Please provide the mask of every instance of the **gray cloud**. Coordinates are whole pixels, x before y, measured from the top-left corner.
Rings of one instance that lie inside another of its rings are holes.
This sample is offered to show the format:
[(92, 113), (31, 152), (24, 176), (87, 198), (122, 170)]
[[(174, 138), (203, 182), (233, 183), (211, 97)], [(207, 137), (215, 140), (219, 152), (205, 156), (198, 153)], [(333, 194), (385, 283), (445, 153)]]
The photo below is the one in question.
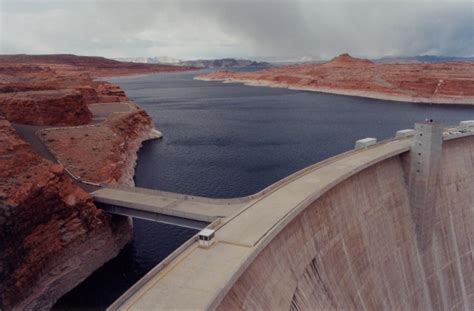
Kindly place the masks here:
[(154, 1), (140, 0), (131, 1), (113, 0), (0, 0), (1, 10), (0, 53), (69, 53), (106, 56), (110, 57), (167, 55), (182, 58), (245, 57), (269, 56), (281, 58), (295, 58), (306, 56), (317, 58), (327, 58), (346, 51), (354, 55), (370, 57), (427, 54), (474, 56), (474, 1), (426, 0), (410, 1), (332, 0), (297, 1), (291, 0), (253, 0)]

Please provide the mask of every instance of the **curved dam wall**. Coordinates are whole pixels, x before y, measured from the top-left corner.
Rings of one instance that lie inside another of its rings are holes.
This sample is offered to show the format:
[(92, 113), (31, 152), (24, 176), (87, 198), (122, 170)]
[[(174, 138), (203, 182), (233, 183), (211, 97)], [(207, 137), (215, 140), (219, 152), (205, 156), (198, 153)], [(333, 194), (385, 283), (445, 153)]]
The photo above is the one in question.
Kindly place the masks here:
[[(274, 237), (240, 276), (218, 306), (219, 310), (252, 309), (281, 310), (311, 310), (344, 309), (373, 310), (379, 309), (444, 310), (474, 310), (474, 138), (473, 136), (444, 141), (439, 167), (438, 181), (430, 195), (428, 210), (421, 214), (411, 206), (408, 184), (411, 158), (417, 155), (408, 152), (395, 156), (371, 166), (343, 181), (311, 203)], [(426, 215), (423, 226), (429, 230), (421, 235), (416, 226), (415, 215)]]

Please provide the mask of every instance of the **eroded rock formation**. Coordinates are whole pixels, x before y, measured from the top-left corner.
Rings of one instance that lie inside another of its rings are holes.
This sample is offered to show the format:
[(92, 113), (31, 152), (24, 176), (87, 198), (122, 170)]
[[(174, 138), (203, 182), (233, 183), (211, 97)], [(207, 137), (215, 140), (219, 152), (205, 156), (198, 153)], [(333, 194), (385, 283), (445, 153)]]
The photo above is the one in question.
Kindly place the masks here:
[(181, 67), (165, 65), (128, 63), (111, 60), (99, 57), (82, 57), (71, 55), (0, 55), (0, 112), (13, 122), (38, 125), (74, 125), (87, 124), (90, 120), (90, 114), (87, 108), (88, 103), (128, 101), (126, 94), (117, 86), (104, 81), (94, 81), (94, 77), (119, 75), (144, 74), (173, 71), (182, 71), (191, 69), (191, 67)]
[(27, 143), (19, 138), (7, 120), (1, 118), (0, 126), (0, 309), (47, 309), (63, 294), (72, 288), (105, 262), (114, 257), (131, 238), (131, 226), (127, 218), (112, 218), (95, 207), (91, 197), (72, 182), (61, 165), (55, 164), (38, 156)]
[(295, 89), (391, 100), (413, 102), (474, 104), (474, 62), (453, 62), (398, 64), (375, 64), (369, 60), (354, 58), (347, 54), (343, 54), (326, 63), (291, 65), (271, 68), (252, 72), (219, 71), (197, 76), (196, 79), (205, 80), (220, 80), (230, 82), (242, 82), (250, 85), (279, 87)]
[(137, 152), (143, 141), (161, 137), (161, 133), (155, 130), (152, 119), (142, 110), (134, 105), (130, 113), (121, 113), (113, 114), (102, 123), (90, 126), (45, 130), (41, 131), (40, 136), (43, 141), (59, 160), (77, 176), (84, 180), (97, 183), (120, 184), (133, 185), (133, 178)]
[[(0, 310), (40, 310), (50, 308), (56, 300), (73, 288), (94, 271), (117, 254), (131, 239), (131, 223), (128, 217), (113, 217), (96, 208), (90, 195), (77, 186), (62, 164), (56, 164), (40, 157), (31, 146), (18, 136), (10, 122), (42, 126), (59, 126), (60, 135), (47, 138), (67, 165), (71, 165), (71, 170), (94, 181), (132, 184), (136, 153), (143, 140), (160, 137), (148, 115), (128, 99), (125, 93), (117, 86), (107, 82), (95, 81), (93, 77), (105, 75), (139, 74), (165, 71), (186, 70), (190, 68), (155, 65), (123, 63), (96, 57), (79, 57), (71, 55), (52, 56), (4, 55), (0, 57)], [(112, 113), (102, 124), (91, 124), (93, 115), (88, 107), (95, 103), (122, 103), (130, 105), (128, 113)], [(68, 149), (63, 155), (61, 147)]]
[(44, 90), (42, 91), (30, 91), (14, 93), (14, 96), (0, 96), (1, 106), (1, 111), (10, 121), (19, 123), (41, 125), (77, 125), (89, 123), (91, 115), (81, 93), (73, 90)]

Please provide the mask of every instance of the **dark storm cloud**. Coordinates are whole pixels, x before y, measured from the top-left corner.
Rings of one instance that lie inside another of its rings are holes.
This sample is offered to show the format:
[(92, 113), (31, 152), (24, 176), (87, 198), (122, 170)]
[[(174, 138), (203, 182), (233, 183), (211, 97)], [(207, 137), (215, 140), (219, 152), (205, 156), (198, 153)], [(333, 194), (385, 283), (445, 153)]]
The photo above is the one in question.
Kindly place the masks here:
[(282, 58), (295, 58), (306, 56), (317, 58), (327, 58), (339, 53), (347, 51), (355, 55), (374, 57), (389, 55), (437, 54), (444, 55), (474, 56), (474, 14), (472, 1), (383, 1), (334, 0), (330, 1), (272, 1), (268, 0), (242, 1), (211, 0), (207, 1), (145, 1), (94, 1), (2, 0), (1, 53), (52, 53), (67, 52), (111, 56), (144, 56), (167, 55), (183, 58), (238, 56), (244, 57), (271, 56)]
[(258, 52), (268, 55), (277, 50), (280, 55), (305, 55), (316, 56), (324, 54), (330, 55), (345, 51), (350, 51), (356, 54), (373, 56), (391, 54), (416, 54), (420, 53), (451, 54), (463, 54), (472, 55), (474, 47), (474, 24), (472, 2), (443, 2), (427, 1), (421, 2), (385, 1), (331, 1), (317, 2), (283, 3), (263, 2), (256, 5), (240, 6), (233, 2), (230, 9), (226, 2), (208, 8), (209, 18), (213, 18), (227, 32), (239, 36), (240, 40)]

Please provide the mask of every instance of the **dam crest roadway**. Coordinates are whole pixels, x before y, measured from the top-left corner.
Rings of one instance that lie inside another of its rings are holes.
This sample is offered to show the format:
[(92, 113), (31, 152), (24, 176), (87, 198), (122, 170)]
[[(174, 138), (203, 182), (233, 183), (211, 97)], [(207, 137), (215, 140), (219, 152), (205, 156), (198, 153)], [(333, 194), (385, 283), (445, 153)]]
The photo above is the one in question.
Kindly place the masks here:
[[(465, 163), (462, 157), (470, 156), (469, 151), (458, 155), (462, 148), (469, 150), (474, 145), (471, 121), (462, 123), (460, 127), (442, 130), (439, 124), (428, 121), (416, 124), (416, 130), (397, 131), (397, 137), (377, 144), (371, 138), (358, 141), (356, 149), (325, 160), (295, 173), (254, 195), (236, 199), (210, 199), (163, 193), (138, 190), (137, 201), (145, 195), (156, 196), (156, 201), (166, 198), (169, 204), (160, 206), (160, 214), (168, 208), (168, 214), (211, 223), (207, 228), (215, 230), (215, 243), (209, 247), (200, 247), (197, 235), (183, 245), (147, 274), (115, 302), (108, 310), (191, 309), (197, 310), (262, 307), (292, 309), (323, 307), (359, 307), (373, 309), (367, 305), (376, 301), (387, 307), (412, 308), (416, 306), (431, 309), (440, 304), (448, 308), (454, 303), (461, 309), (469, 310), (474, 304), (474, 288), (470, 287), (473, 275), (465, 271), (473, 268), (472, 249), (455, 246), (455, 258), (437, 264), (433, 258), (438, 250), (436, 235), (449, 229), (448, 238), (457, 240), (460, 245), (470, 244), (470, 238), (457, 233), (455, 223), (462, 227), (471, 226), (474, 212), (469, 200), (457, 202), (468, 215), (466, 219), (448, 217), (447, 229), (439, 230), (446, 223), (438, 218), (444, 200), (456, 200), (440, 196), (437, 203), (427, 198), (435, 192), (447, 197), (452, 187), (442, 184), (462, 173), (437, 172), (440, 165), (445, 171), (454, 169), (450, 163)], [(353, 245), (347, 243), (351, 236), (344, 233), (337, 235), (335, 231), (361, 227), (385, 209), (393, 210), (379, 225), (359, 230), (378, 230), (376, 235), (370, 234), (363, 239), (375, 239), (372, 243), (363, 242), (364, 251), (380, 254), (367, 260), (383, 272), (387, 260), (397, 260), (399, 251), (383, 251), (391, 244), (400, 244), (392, 235), (384, 247), (376, 239), (401, 230), (408, 236), (405, 262), (398, 262), (401, 271), (394, 277), (396, 287), (385, 283), (394, 280), (371, 275), (370, 280), (385, 289), (393, 287), (393, 291), (383, 295), (374, 284), (370, 292), (361, 293), (358, 286), (364, 279), (354, 265), (358, 257), (350, 255)], [(101, 189), (94, 193), (95, 201), (131, 206), (135, 204), (132, 194), (126, 195), (127, 189)], [(333, 267), (324, 265), (327, 247), (342, 252), (341, 256), (331, 257), (330, 261), (342, 260), (350, 264), (342, 268), (350, 279), (335, 284)], [(319, 225), (307, 227), (307, 222), (314, 221), (306, 214), (332, 206), (326, 213), (336, 213), (330, 218), (355, 225), (333, 224), (334, 228)], [(338, 187), (360, 190), (350, 193), (350, 203), (327, 195), (339, 195)], [(443, 291), (454, 281), (460, 289), (453, 297), (446, 297)], [(452, 267), (450, 279), (438, 279), (438, 269), (447, 266)], [(316, 251), (310, 242), (302, 243), (306, 240), (320, 240), (322, 249)], [(315, 268), (322, 274), (309, 285), (303, 280), (314, 277)], [(332, 284), (334, 293), (318, 293), (327, 284)], [(373, 209), (381, 211), (365, 219), (358, 213), (368, 213)], [(428, 192), (410, 191), (409, 184), (424, 188)], [(343, 205), (353, 217), (337, 211)], [(430, 285), (434, 278), (440, 282), (438, 290)], [(474, 172), (460, 168), (466, 176), (474, 176)], [(316, 298), (304, 293), (309, 286)], [(140, 205), (139, 209), (151, 211), (153, 207)], [(407, 286), (414, 286), (413, 291), (401, 290)], [(342, 285), (349, 286), (343, 292), (339, 292)], [(310, 230), (323, 232), (308, 235)], [(414, 155), (422, 159), (414, 163)], [(343, 295), (336, 301), (333, 295)], [(128, 196), (127, 200), (113, 200)], [(363, 188), (368, 183), (371, 190)], [(386, 193), (392, 189), (398, 193)], [(357, 298), (344, 297), (353, 294)], [(396, 302), (405, 301), (402, 306)]]

